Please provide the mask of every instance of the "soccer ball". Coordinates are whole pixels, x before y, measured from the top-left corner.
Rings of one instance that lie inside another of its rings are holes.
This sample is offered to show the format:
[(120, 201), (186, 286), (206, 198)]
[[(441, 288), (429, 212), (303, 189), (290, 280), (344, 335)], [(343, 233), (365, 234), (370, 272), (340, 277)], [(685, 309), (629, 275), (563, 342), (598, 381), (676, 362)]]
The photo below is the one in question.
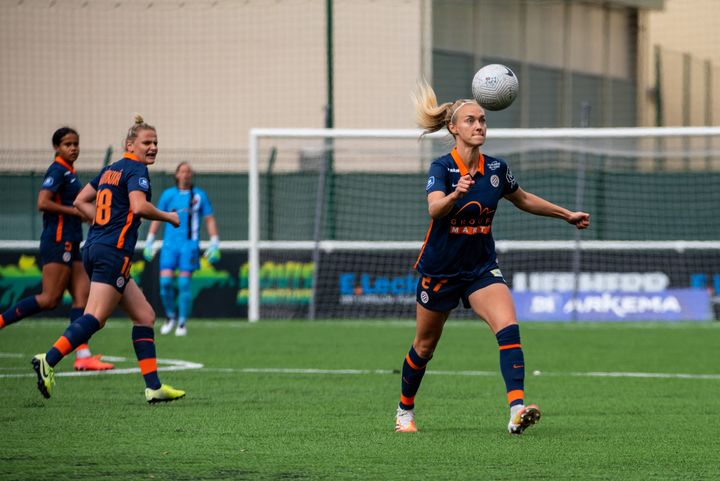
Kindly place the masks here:
[(504, 65), (498, 64), (490, 64), (481, 68), (475, 75), (472, 82), (472, 94), (476, 101), (484, 108), (488, 110), (495, 111), (501, 110), (510, 106), (516, 98), (519, 87), (517, 77), (509, 68)]

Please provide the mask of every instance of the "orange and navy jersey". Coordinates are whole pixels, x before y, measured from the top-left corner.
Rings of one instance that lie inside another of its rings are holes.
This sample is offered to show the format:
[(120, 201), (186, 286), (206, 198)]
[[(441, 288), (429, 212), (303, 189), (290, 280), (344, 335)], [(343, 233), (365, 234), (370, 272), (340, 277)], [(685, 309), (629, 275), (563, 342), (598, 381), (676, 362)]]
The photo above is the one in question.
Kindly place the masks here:
[[(480, 154), (477, 173), (473, 177), (474, 183), (468, 193), (456, 202), (451, 211), (444, 217), (432, 220), (415, 267), (422, 275), (432, 277), (456, 277), (472, 279), (486, 271), (497, 262), (494, 241), (491, 231), (493, 219), (498, 207), (498, 203), (501, 198), (516, 191), (519, 187), (511, 171), (504, 160)], [(469, 172), (455, 149), (450, 153), (437, 159), (431, 164), (426, 189), (427, 194), (438, 191), (448, 194), (454, 191), (460, 178)]]
[[(74, 168), (60, 157), (56, 157), (55, 161), (51, 164), (46, 173), (42, 184), (41, 189), (50, 191), (53, 195), (53, 201), (64, 206), (72, 207), (74, 199), (83, 187), (76, 175)], [(67, 215), (43, 212), (43, 229), (40, 240), (58, 242), (82, 242), (82, 222), (79, 216)]]
[(87, 244), (101, 244), (113, 247), (131, 255), (134, 251), (138, 236), (138, 230), (142, 219), (134, 215), (130, 207), (130, 192), (139, 191), (145, 194), (148, 201), (151, 201), (151, 186), (147, 166), (139, 161), (133, 154), (125, 153), (123, 158), (103, 168), (100, 172), (89, 184), (97, 191), (96, 200), (96, 216), (88, 234)]

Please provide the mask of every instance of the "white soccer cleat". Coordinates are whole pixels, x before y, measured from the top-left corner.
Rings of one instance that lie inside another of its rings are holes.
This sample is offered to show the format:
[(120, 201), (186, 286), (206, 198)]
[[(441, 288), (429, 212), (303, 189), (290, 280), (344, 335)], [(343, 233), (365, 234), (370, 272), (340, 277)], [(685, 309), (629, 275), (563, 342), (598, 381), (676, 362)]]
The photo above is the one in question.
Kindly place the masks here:
[(533, 404), (527, 406), (519, 405), (513, 406), (511, 409), (511, 414), (508, 429), (509, 433), (514, 434), (521, 434), (529, 427), (537, 423), (540, 419), (541, 413), (537, 405)]
[(417, 430), (414, 419), (414, 410), (405, 410), (399, 407), (397, 409), (396, 419), (395, 432), (417, 432)]
[(170, 333), (174, 328), (176, 323), (174, 319), (169, 319), (165, 321), (161, 327), (160, 332), (162, 335), (166, 335)]
[(175, 336), (179, 337), (183, 337), (187, 335), (187, 330), (186, 326), (178, 326), (176, 330), (175, 331)]

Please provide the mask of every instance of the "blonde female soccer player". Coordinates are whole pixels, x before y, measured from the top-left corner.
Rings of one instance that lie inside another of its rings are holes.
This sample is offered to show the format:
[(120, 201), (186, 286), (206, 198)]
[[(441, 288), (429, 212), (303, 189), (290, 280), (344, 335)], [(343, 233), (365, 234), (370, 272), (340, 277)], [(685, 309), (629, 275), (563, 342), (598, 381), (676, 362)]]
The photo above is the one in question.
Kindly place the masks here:
[(45, 398), (51, 397), (54, 383), (54, 366), (80, 344), (86, 343), (94, 333), (101, 329), (119, 303), (133, 321), (132, 340), (138, 363), (146, 385), (145, 398), (150, 403), (170, 401), (184, 397), (185, 392), (161, 383), (158, 376), (154, 330), (155, 313), (140, 289), (130, 276), (131, 261), (137, 240), (141, 218), (164, 221), (177, 226), (179, 222), (178, 213), (158, 210), (151, 202), (151, 187), (148, 166), (154, 163), (158, 152), (157, 130), (138, 116), (125, 137), (123, 158), (105, 167), (78, 195), (74, 203), (75, 207), (93, 221), (83, 252), (83, 262), (90, 279), (89, 299), (83, 315), (73, 323), (45, 354), (38, 354), (31, 360), (37, 376), (38, 389)]
[(496, 337), (499, 347), (501, 372), (505, 382), (510, 413), (508, 432), (519, 434), (540, 419), (540, 409), (535, 405), (526, 405), (524, 389), (525, 364), (512, 296), (498, 266), (492, 234), (492, 221), (501, 199), (507, 199), (520, 209), (532, 214), (560, 218), (582, 230), (589, 226), (590, 216), (584, 212), (573, 212), (545, 200), (520, 188), (506, 162), (482, 153), (479, 148), (485, 143), (487, 128), (486, 113), (475, 100), (462, 100), (438, 105), (434, 91), (425, 83), (421, 83), (416, 92), (416, 105), (419, 125), (428, 133), (446, 128), (453, 137), (455, 145), (451, 152), (437, 159), (431, 164), (426, 189), (431, 223), (415, 267), (421, 275), (416, 290), (416, 332), (414, 340), (403, 364), (400, 402), (396, 414), (396, 432), (415, 432), (415, 397), (428, 364), (440, 339), (444, 324), (460, 300), (488, 325)]

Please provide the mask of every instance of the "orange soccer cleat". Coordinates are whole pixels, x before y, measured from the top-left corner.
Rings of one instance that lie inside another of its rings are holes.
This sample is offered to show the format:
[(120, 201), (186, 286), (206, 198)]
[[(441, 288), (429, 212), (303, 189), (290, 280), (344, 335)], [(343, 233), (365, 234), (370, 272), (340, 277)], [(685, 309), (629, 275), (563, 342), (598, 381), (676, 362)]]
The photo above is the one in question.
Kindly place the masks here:
[(96, 371), (109, 370), (114, 368), (113, 364), (101, 361), (101, 355), (95, 355), (90, 357), (80, 358), (76, 358), (74, 365), (74, 369), (77, 371)]
[(395, 431), (407, 433), (408, 432), (417, 432), (417, 428), (415, 424), (414, 415), (415, 415), (414, 410), (405, 410), (399, 407), (397, 409)]

